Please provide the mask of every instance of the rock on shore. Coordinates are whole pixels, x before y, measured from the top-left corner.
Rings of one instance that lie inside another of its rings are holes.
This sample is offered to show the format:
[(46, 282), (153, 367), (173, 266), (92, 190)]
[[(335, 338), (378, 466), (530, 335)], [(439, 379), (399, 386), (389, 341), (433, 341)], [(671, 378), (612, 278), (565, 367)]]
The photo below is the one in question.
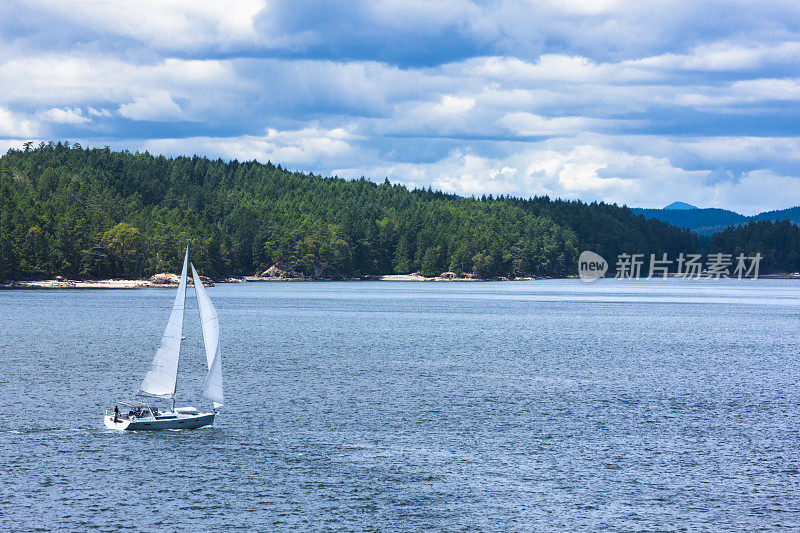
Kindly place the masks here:
[[(180, 276), (172, 273), (160, 273), (152, 276), (148, 281), (154, 286), (167, 286), (165, 287), (173, 286), (177, 287), (180, 282)], [(204, 287), (210, 287), (214, 286), (213, 281), (209, 278), (201, 275), (199, 277)], [(192, 277), (187, 277), (187, 285), (192, 286), (194, 285)]]
[[(46, 280), (18, 281), (8, 281), (0, 283), (0, 288), (10, 289), (15, 288), (23, 289), (28, 288), (34, 289), (36, 288), (59, 289), (71, 288), (110, 289), (153, 288), (173, 288), (179, 285), (179, 276), (167, 273), (155, 275), (148, 279), (127, 280), (123, 279), (83, 280), (71, 280), (58, 276), (54, 279)], [(208, 277), (200, 276), (202, 282), (205, 287), (211, 287), (215, 285)], [(193, 280), (189, 278), (188, 285), (193, 287)]]

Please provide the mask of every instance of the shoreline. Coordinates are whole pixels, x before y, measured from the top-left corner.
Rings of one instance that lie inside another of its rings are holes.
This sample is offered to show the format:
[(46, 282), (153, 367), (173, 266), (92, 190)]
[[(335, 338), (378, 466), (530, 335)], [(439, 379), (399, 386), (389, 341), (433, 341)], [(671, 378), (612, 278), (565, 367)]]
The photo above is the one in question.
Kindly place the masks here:
[[(114, 279), (90, 280), (48, 279), (46, 280), (21, 280), (0, 282), (0, 289), (126, 289), (149, 288), (176, 288), (178, 283), (165, 283), (155, 282), (148, 279), (138, 279), (134, 280)], [(404, 275), (393, 274), (387, 275), (358, 277), (335, 279), (316, 279), (296, 277), (269, 277), (247, 276), (224, 278), (205, 285), (212, 286), (217, 283), (265, 283), (307, 282), (358, 281), (431, 282), (469, 282), (492, 281), (515, 281), (539, 279), (557, 279), (555, 278), (518, 278), (510, 280), (504, 278), (498, 279), (458, 278), (434, 277), (428, 278), (417, 275)]]
[(83, 288), (90, 289), (124, 289), (147, 288), (174, 288), (178, 285), (159, 283), (155, 283), (148, 280), (128, 280), (116, 279), (94, 280), (52, 280), (37, 280), (11, 281), (0, 283), (0, 289), (79, 289)]
[[(492, 278), (485, 279), (470, 277), (427, 277), (411, 274), (390, 274), (382, 275), (336, 279), (316, 279), (293, 277), (267, 277), (249, 276), (233, 277), (217, 280), (212, 283), (204, 283), (205, 286), (212, 286), (216, 283), (306, 282), (359, 281), (414, 282), (463, 282), (536, 281), (560, 279), (579, 279), (578, 275), (572, 275), (556, 277)], [(128, 280), (120, 279), (84, 280), (54, 279), (46, 280), (21, 280), (0, 282), (0, 289), (105, 289), (176, 288), (178, 283), (165, 283), (142, 279)], [(800, 280), (800, 274), (764, 274), (757, 279), (785, 279)], [(697, 279), (705, 279), (709, 276), (702, 276)], [(667, 276), (672, 280), (676, 276)], [(642, 280), (650, 278), (638, 278)]]

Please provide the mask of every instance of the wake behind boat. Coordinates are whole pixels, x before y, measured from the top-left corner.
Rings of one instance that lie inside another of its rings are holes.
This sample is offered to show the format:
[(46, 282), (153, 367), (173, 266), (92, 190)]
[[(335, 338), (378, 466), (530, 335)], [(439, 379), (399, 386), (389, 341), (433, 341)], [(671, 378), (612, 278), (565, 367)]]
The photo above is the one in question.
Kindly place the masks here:
[(105, 426), (110, 429), (131, 430), (193, 429), (213, 424), (218, 408), (223, 405), (223, 397), (218, 315), (205, 290), (193, 264), (191, 268), (201, 321), (208, 371), (203, 387), (203, 395), (213, 402), (213, 412), (200, 412), (193, 407), (175, 407), (175, 399), (179, 358), (181, 345), (187, 283), (187, 268), (189, 264), (189, 246), (187, 245), (179, 286), (161, 343), (138, 391), (137, 395), (155, 400), (171, 400), (171, 409), (162, 412), (155, 406), (143, 401), (115, 401), (113, 411), (108, 410), (104, 418)]

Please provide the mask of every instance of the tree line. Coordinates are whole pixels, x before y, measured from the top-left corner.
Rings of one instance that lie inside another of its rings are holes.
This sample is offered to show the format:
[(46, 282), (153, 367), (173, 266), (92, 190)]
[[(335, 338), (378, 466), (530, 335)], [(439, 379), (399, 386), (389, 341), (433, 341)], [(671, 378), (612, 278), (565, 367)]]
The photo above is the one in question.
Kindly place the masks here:
[(785, 273), (800, 272), (800, 227), (787, 220), (773, 222), (766, 220), (751, 221), (742, 226), (730, 227), (712, 236), (708, 248), (708, 253), (720, 253), (731, 254), (735, 257), (741, 254), (749, 256), (759, 253), (763, 256), (760, 265), (760, 271), (766, 273)]
[[(701, 252), (701, 243), (694, 233), (633, 214), (630, 209), (612, 204), (500, 196), (462, 197), (428, 189), (411, 190), (387, 180), (380, 184), (365, 179), (351, 180), (290, 171), (270, 163), (213, 160), (203, 157), (167, 157), (58, 142), (10, 150), (0, 158), (0, 279), (30, 279), (61, 275), (73, 278), (139, 278), (179, 269), (187, 238), (193, 245), (193, 261), (201, 272), (215, 278), (258, 273), (274, 264), (291, 274), (320, 278), (331, 278), (417, 272), (429, 277), (447, 271), (486, 277), (562, 276), (576, 272), (578, 253), (592, 249), (613, 263), (620, 253), (669, 254)], [(774, 266), (786, 267), (798, 261), (776, 249)], [(713, 237), (710, 246), (724, 246), (733, 241)], [(743, 250), (754, 243), (745, 239), (740, 246)]]

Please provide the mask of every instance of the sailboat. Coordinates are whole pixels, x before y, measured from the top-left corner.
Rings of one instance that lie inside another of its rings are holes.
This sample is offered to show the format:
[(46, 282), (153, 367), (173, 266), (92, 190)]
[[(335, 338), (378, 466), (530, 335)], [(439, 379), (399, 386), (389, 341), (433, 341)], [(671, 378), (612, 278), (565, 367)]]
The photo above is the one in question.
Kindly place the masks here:
[[(183, 329), (185, 301), (187, 285), (187, 269), (189, 265), (189, 245), (187, 244), (180, 280), (170, 316), (159, 347), (137, 393), (144, 401), (113, 401), (114, 410), (107, 410), (103, 420), (108, 429), (129, 430), (193, 429), (213, 424), (218, 408), (223, 405), (223, 396), (220, 345), (220, 333), (218, 316), (193, 265), (191, 269), (201, 322), (208, 370), (203, 386), (203, 395), (213, 402), (213, 411), (201, 412), (193, 407), (175, 407), (178, 366)], [(161, 412), (150, 400), (171, 400), (171, 408)]]

